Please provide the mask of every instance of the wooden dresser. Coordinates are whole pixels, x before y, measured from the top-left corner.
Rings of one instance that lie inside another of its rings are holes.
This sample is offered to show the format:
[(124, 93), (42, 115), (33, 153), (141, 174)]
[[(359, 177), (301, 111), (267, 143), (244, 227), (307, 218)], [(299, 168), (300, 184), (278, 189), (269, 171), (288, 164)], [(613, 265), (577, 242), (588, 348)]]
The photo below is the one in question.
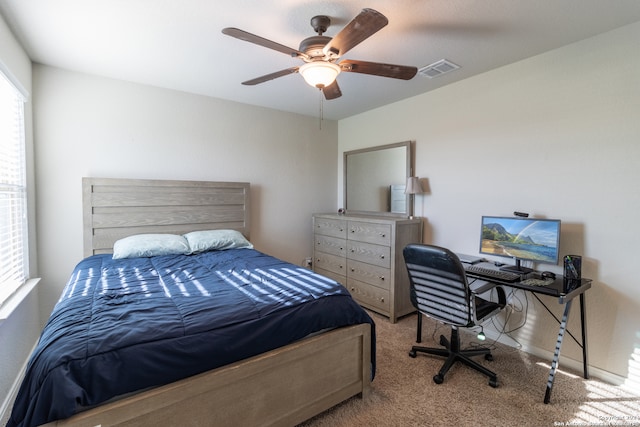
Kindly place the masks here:
[(314, 244), (313, 270), (343, 284), (351, 293), (356, 301), (364, 307), (389, 317), (393, 324), (400, 317), (415, 311), (410, 301), (408, 276), (404, 262), (402, 251), (408, 243), (421, 243), (422, 229), (422, 220), (385, 217), (326, 214), (315, 214), (313, 218)]

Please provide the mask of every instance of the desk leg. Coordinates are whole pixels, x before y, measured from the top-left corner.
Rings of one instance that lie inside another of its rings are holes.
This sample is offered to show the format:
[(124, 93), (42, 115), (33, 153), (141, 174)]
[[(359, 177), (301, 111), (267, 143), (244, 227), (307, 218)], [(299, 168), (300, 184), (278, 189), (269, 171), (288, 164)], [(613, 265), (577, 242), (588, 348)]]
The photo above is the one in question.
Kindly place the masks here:
[(572, 299), (566, 302), (564, 313), (560, 325), (555, 351), (550, 370), (544, 399), (544, 403), (547, 404), (550, 402), (551, 391), (552, 391), (555, 375), (559, 362), (560, 352), (565, 332), (566, 332), (567, 324), (572, 302)]
[(417, 343), (421, 343), (422, 329), (422, 321), (423, 315), (419, 310), (417, 313), (417, 336), (416, 341)]
[(583, 368), (584, 378), (587, 379), (589, 378), (588, 367), (588, 361), (587, 338), (586, 308), (585, 294), (584, 292), (580, 294), (580, 310), (581, 324), (582, 342)]

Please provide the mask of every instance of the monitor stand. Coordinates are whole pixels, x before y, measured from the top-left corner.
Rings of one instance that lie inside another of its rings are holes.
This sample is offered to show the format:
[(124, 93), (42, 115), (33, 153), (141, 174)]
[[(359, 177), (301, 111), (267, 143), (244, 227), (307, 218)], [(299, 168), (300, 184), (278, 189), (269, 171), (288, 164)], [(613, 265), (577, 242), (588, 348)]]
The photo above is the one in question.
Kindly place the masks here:
[(530, 273), (534, 271), (533, 269), (521, 266), (521, 260), (517, 258), (515, 260), (516, 264), (513, 266), (506, 266), (500, 267), (500, 270), (524, 275)]

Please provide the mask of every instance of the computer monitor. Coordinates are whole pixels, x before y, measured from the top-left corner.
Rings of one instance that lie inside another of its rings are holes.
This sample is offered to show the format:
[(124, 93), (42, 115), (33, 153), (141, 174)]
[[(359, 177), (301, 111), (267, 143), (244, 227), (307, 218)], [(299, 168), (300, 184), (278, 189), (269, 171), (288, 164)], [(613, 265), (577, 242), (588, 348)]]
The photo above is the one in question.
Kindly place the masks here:
[(500, 269), (524, 274), (532, 271), (532, 269), (521, 266), (521, 261), (530, 261), (549, 264), (557, 264), (559, 259), (560, 232), (561, 224), (560, 220), (515, 217), (482, 216), (481, 228), (480, 251), (481, 254), (515, 258), (515, 266), (504, 266)]

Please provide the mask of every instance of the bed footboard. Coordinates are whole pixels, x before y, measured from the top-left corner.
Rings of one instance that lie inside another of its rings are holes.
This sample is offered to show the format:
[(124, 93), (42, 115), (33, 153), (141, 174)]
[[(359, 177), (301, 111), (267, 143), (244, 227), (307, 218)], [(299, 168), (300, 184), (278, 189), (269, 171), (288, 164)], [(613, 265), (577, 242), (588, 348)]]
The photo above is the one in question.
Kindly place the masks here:
[(110, 426), (146, 426), (169, 425), (198, 426), (292, 426), (304, 421), (357, 394), (367, 397), (370, 391), (371, 361), (371, 329), (369, 324), (361, 324), (330, 331), (242, 361), (91, 409), (64, 420), (45, 424), (49, 427)]

